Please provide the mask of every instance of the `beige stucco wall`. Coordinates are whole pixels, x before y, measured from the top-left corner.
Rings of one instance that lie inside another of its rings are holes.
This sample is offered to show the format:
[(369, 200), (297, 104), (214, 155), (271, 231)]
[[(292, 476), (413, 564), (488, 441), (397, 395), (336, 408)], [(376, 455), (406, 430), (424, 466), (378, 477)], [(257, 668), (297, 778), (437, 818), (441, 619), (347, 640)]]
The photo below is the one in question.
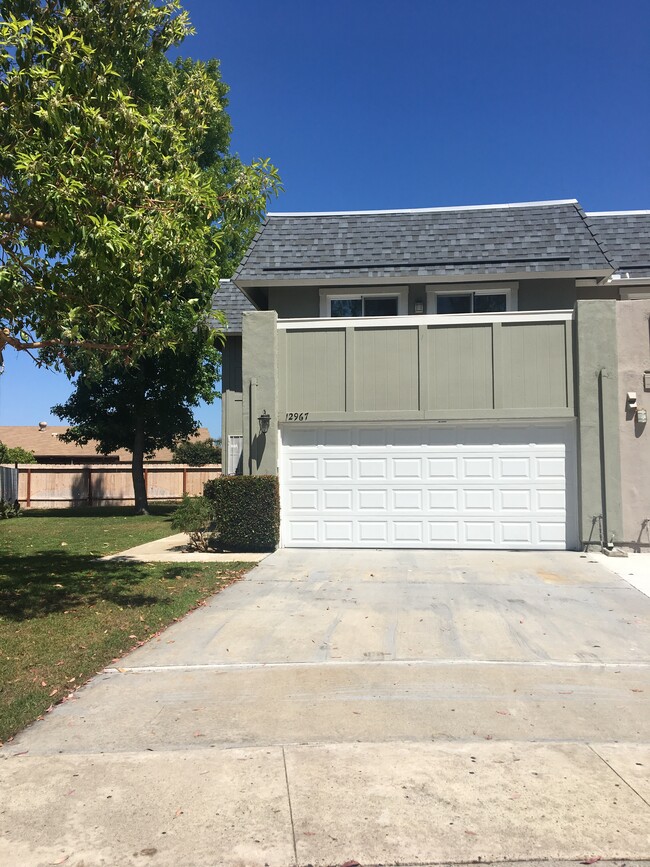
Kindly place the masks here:
[(650, 410), (650, 390), (644, 392), (644, 371), (650, 371), (650, 300), (618, 301), (617, 308), (617, 332), (619, 352), (618, 380), (619, 388), (619, 423), (622, 497), (623, 505), (623, 537), (622, 541), (633, 547), (650, 549), (650, 528), (645, 522), (650, 522), (650, 424), (640, 425), (632, 412), (626, 409), (626, 392), (637, 392), (638, 406)]

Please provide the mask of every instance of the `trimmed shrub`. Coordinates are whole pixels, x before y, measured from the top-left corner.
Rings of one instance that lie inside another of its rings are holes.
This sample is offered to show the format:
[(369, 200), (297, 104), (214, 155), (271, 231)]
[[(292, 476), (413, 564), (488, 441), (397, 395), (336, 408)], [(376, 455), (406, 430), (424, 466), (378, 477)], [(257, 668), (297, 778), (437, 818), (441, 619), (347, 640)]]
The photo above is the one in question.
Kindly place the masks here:
[(189, 534), (191, 546), (196, 550), (203, 551), (208, 550), (212, 527), (214, 520), (214, 512), (212, 504), (207, 498), (200, 496), (192, 497), (185, 495), (182, 501), (173, 514), (171, 523), (173, 528)]
[(19, 501), (17, 499), (13, 504), (3, 499), (0, 499), (0, 519), (7, 519), (20, 516), (21, 513)]
[(254, 551), (258, 552), (275, 550), (279, 541), (279, 528), (280, 520), (278, 480), (276, 476), (265, 476), (223, 476), (205, 483), (203, 495), (213, 503), (220, 546), (231, 551)]

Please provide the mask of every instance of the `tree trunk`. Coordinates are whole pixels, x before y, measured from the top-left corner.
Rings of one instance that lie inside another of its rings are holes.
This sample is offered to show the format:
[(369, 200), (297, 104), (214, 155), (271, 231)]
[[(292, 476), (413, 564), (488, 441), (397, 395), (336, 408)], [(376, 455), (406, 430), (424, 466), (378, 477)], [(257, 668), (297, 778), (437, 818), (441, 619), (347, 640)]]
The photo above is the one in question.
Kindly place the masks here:
[(144, 459), (144, 415), (141, 410), (136, 412), (135, 425), (135, 432), (132, 459), (132, 478), (134, 491), (135, 505), (135, 513), (138, 515), (144, 515), (149, 514), (146, 486), (143, 463)]

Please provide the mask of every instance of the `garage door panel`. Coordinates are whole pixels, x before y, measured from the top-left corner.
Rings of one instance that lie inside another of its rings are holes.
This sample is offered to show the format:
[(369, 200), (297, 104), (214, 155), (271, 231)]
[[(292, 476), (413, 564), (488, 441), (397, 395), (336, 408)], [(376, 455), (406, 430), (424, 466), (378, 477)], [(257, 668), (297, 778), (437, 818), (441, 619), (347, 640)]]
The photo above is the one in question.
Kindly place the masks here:
[(289, 463), (289, 473), (291, 479), (301, 479), (318, 480), (318, 462), (316, 459), (302, 458), (292, 458)]
[(460, 543), (459, 523), (456, 521), (428, 521), (428, 540), (430, 544), (440, 547), (457, 547)]
[(494, 489), (488, 487), (480, 489), (464, 488), (461, 492), (461, 507), (464, 511), (475, 512), (480, 511), (493, 513), (495, 506), (495, 493)]
[(566, 496), (564, 490), (555, 490), (551, 489), (547, 490), (536, 490), (536, 510), (539, 512), (563, 512), (566, 504)]
[[(366, 426), (340, 428), (284, 428), (281, 472), (282, 542), (289, 546), (390, 547), (543, 548), (560, 549), (567, 545), (567, 502), (566, 487), (567, 457), (574, 474), (573, 425), (482, 425)], [(577, 543), (577, 528), (574, 514), (569, 525), (569, 544)], [(576, 503), (576, 494), (572, 488), (569, 502)]]
[(408, 521), (396, 519), (392, 521), (394, 540), (398, 547), (402, 544), (406, 543), (411, 544), (415, 543), (419, 546), (424, 543), (423, 522), (414, 520)]
[(289, 492), (289, 500), (290, 508), (294, 511), (307, 511), (316, 512), (319, 510), (318, 501), (318, 489), (294, 489)]
[(458, 462), (456, 458), (452, 457), (431, 457), (426, 460), (426, 466), (428, 470), (428, 477), (432, 480), (440, 480), (444, 479), (451, 480), (458, 480)]
[(531, 476), (531, 459), (525, 456), (520, 457), (502, 458), (498, 458), (497, 462), (498, 474), (501, 479), (527, 481)]
[(537, 467), (537, 477), (540, 479), (555, 479), (563, 481), (565, 476), (565, 465), (563, 457), (552, 457), (538, 457), (536, 461)]
[(378, 480), (387, 480), (388, 476), (388, 460), (379, 458), (359, 458), (356, 467), (357, 472), (356, 475), (358, 479), (363, 480), (377, 479)]
[(497, 540), (496, 538), (495, 521), (485, 521), (465, 520), (462, 525), (464, 532), (464, 541), (469, 545), (479, 545), (482, 547), (494, 547)]
[(352, 480), (352, 469), (353, 463), (351, 459), (329, 458), (322, 459), (322, 478), (326, 480), (331, 479), (344, 479), (350, 481)]
[(430, 488), (426, 490), (429, 512), (437, 513), (442, 511), (448, 514), (455, 514), (458, 510), (459, 491), (456, 489), (442, 488), (444, 489)]
[(358, 509), (362, 512), (374, 512), (385, 513), (388, 509), (388, 500), (389, 492), (387, 487), (381, 488), (370, 488), (358, 489), (357, 493)]
[(565, 537), (565, 527), (564, 523), (556, 522), (549, 522), (539, 521), (537, 525), (539, 533), (538, 537), (541, 544), (550, 543), (563, 544)]
[(386, 521), (371, 521), (359, 520), (358, 525), (359, 541), (362, 545), (368, 543), (372, 543), (373, 547), (385, 547), (389, 545), (389, 523)]
[(288, 529), (288, 537), (287, 544), (313, 543), (315, 544), (319, 542), (319, 532), (320, 522), (316, 520), (312, 521), (303, 521), (294, 519), (290, 523)]
[(422, 475), (422, 463), (420, 459), (411, 457), (412, 458), (393, 458), (391, 462), (392, 475), (392, 479), (396, 481), (404, 480), (421, 481)]
[(352, 514), (353, 510), (353, 490), (349, 489), (323, 489), (323, 510), (326, 512), (337, 512), (346, 511)]
[(424, 493), (422, 489), (404, 489), (399, 488), (391, 490), (392, 502), (392, 509), (395, 511), (403, 511), (401, 510), (420, 512), (423, 508), (423, 495)]
[(527, 488), (517, 489), (508, 489), (500, 488), (498, 491), (498, 502), (500, 511), (504, 513), (513, 512), (521, 513), (530, 511), (532, 500), (532, 494), (531, 490)]
[(323, 521), (323, 541), (327, 543), (349, 543), (353, 542), (353, 537), (354, 523), (351, 519), (346, 521), (340, 520), (331, 520), (326, 517)]

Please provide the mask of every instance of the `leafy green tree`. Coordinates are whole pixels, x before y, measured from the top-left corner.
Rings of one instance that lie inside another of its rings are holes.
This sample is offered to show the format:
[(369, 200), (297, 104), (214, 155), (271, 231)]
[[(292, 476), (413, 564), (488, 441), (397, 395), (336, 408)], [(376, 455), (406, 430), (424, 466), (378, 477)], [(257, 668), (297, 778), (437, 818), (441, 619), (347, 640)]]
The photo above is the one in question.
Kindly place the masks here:
[(0, 463), (25, 463), (32, 464), (37, 462), (34, 452), (25, 449), (21, 447), (9, 447), (0, 441)]
[(185, 441), (180, 443), (175, 449), (172, 462), (176, 463), (187, 464), (191, 466), (202, 466), (208, 464), (221, 464), (222, 454), (221, 446), (216, 445), (213, 439), (207, 439), (203, 441)]
[(37, 354), (39, 363), (63, 365), (69, 374), (82, 370), (84, 379), (141, 357), (180, 348), (209, 310), (210, 294), (220, 274), (230, 273), (243, 244), (265, 210), (268, 196), (280, 189), (276, 170), (266, 159), (247, 165), (229, 151), (230, 121), (225, 111), (227, 87), (222, 82), (217, 61), (170, 60), (166, 53), (194, 31), (178, 0), (0, 0), (0, 356), (5, 346)]
[(214, 399), (220, 353), (206, 342), (204, 333), (198, 328), (191, 345), (186, 344), (183, 353), (165, 349), (158, 357), (142, 356), (138, 363), (125, 370), (122, 364), (106, 369), (100, 377), (79, 375), (73, 394), (64, 404), (55, 406), (52, 410), (59, 418), (68, 420), (73, 424), (61, 437), (64, 441), (86, 444), (91, 440), (97, 440), (97, 452), (107, 454), (124, 447), (132, 452), (132, 473), (136, 512), (145, 515), (148, 506), (143, 463), (145, 457), (162, 448), (175, 449), (180, 442), (195, 434), (198, 428), (193, 411), (201, 399), (210, 402)]

